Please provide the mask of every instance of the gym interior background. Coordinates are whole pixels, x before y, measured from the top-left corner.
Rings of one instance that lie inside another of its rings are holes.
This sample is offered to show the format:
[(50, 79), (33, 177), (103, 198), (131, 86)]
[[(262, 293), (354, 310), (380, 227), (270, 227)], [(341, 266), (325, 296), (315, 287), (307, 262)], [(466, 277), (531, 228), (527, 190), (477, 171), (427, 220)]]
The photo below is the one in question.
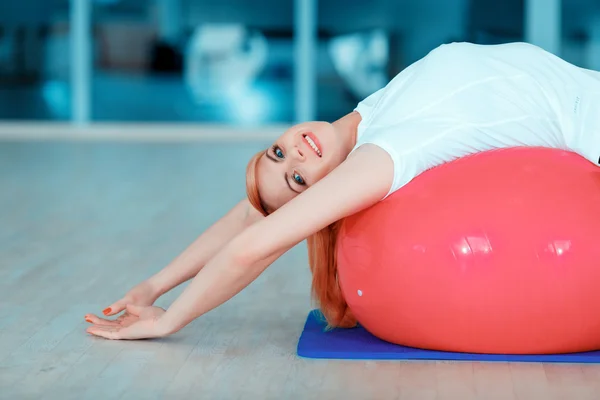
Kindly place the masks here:
[(301, 120), (332, 120), (346, 113), (359, 101), (385, 84), (390, 78), (440, 44), (456, 41), (468, 41), (483, 44), (524, 41), (539, 45), (577, 65), (594, 69), (600, 68), (600, 3), (594, 0), (376, 0), (367, 2), (355, 0), (256, 0), (251, 2), (243, 0), (22, 0), (0, 4), (0, 119), (8, 121), (74, 121), (79, 123), (140, 122), (215, 124), (234, 126), (286, 124)]
[[(331, 121), (352, 110), (358, 102), (387, 83), (396, 74), (444, 42), (467, 41), (484, 44), (524, 41), (536, 44), (578, 66), (600, 70), (600, 2), (594, 0), (24, 0), (0, 1), (0, 398), (13, 399), (326, 399), (596, 399), (600, 397), (600, 366), (571, 364), (454, 362), (431, 361), (395, 362), (301, 359), (295, 351), (307, 314), (312, 308), (306, 248), (302, 243), (281, 257), (246, 290), (169, 338), (149, 341), (109, 341), (86, 334), (85, 314), (101, 312), (131, 288), (161, 269), (244, 196), (246, 161), (295, 122), (317, 119)], [(185, 284), (162, 296), (155, 305), (167, 308), (181, 292)]]

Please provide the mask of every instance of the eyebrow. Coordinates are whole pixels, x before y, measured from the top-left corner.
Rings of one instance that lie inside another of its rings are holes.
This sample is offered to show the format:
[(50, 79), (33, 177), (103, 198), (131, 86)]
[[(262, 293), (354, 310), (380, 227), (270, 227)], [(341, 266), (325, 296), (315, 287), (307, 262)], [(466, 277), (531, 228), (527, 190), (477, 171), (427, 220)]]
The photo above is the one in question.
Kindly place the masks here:
[[(284, 174), (284, 178), (287, 185), (293, 192), (300, 194), (300, 192), (296, 190), (291, 186), (287, 172), (285, 173)], [(268, 151), (267, 149), (264, 154), (271, 160), (276, 163), (277, 163), (281, 162), (271, 156)]]

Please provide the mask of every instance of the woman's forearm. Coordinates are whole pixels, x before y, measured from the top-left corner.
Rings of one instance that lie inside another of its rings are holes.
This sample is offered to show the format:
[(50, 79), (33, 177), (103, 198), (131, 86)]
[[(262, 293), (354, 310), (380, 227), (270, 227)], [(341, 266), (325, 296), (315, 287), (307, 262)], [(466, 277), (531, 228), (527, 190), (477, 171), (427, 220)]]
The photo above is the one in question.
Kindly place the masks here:
[(256, 279), (269, 265), (283, 253), (282, 251), (256, 262), (252, 262), (236, 257), (235, 254), (242, 254), (234, 250), (236, 244), (231, 244), (230, 248), (222, 251), (203, 268), (181, 295), (176, 299), (161, 318), (160, 324), (165, 334), (171, 334), (178, 331), (195, 319), (222, 304), (234, 296)]
[(237, 204), (234, 208), (202, 234), (193, 242), (177, 257), (158, 273), (148, 279), (148, 282), (153, 286), (160, 296), (175, 287), (197, 275), (207, 262), (216, 254), (234, 237), (242, 231), (249, 224), (253, 217), (248, 208), (252, 206), (245, 200)]

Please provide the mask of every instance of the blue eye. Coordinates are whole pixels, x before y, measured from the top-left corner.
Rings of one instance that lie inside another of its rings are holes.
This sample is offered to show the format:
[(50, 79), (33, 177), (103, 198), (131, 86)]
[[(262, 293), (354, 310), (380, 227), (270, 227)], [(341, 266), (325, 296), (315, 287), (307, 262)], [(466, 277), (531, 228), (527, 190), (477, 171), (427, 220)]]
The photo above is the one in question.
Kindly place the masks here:
[(305, 182), (301, 176), (296, 173), (294, 173), (293, 176), (294, 181), (299, 184), (304, 186)]
[(273, 146), (273, 151), (276, 157), (280, 158), (284, 158), (283, 153), (279, 147), (275, 146)]

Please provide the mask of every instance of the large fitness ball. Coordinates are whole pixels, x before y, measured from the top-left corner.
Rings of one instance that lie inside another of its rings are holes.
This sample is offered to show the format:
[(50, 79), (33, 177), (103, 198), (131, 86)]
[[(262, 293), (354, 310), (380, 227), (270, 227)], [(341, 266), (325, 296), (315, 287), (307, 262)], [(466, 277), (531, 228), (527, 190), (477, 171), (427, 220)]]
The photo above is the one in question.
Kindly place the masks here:
[(340, 284), (347, 303), (363, 327), (383, 340), (411, 347), (455, 352), (531, 354), (575, 352), (600, 349), (600, 168), (577, 154), (561, 150), (538, 148), (513, 148), (485, 152), (446, 163), (425, 172), (381, 202), (344, 220), (338, 239), (338, 269)]

